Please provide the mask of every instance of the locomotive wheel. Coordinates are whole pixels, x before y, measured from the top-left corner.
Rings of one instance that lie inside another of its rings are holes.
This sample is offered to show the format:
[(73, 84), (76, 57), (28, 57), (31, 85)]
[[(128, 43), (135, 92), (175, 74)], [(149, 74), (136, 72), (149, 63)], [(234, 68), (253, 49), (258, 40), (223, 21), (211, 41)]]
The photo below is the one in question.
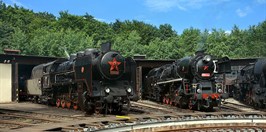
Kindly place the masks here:
[(66, 104), (65, 100), (61, 100), (61, 107), (64, 108), (65, 108)]
[(166, 104), (166, 97), (163, 97), (163, 104)]
[(104, 116), (106, 116), (108, 112), (108, 103), (105, 103), (104, 106), (105, 111), (104, 112)]
[(61, 100), (59, 99), (57, 99), (56, 104), (57, 108), (59, 108), (61, 103)]
[(71, 101), (66, 101), (66, 106), (69, 110), (71, 106)]
[(122, 111), (123, 106), (121, 104), (117, 109), (118, 114), (120, 114)]
[(192, 110), (196, 107), (193, 105), (193, 101), (191, 99), (189, 102), (188, 108), (191, 110)]
[(102, 103), (98, 103), (100, 102), (96, 103), (95, 104), (95, 114), (100, 114), (102, 110)]
[(126, 114), (129, 114), (131, 108), (131, 104), (129, 99), (127, 103)]
[(214, 106), (209, 106), (207, 109), (208, 112), (212, 112), (214, 110), (213, 107)]
[(101, 110), (102, 109), (96, 108), (95, 109), (95, 114), (100, 114)]
[(74, 110), (78, 110), (78, 103), (77, 102), (73, 102), (73, 108)]
[(115, 114), (121, 114), (123, 107), (123, 105), (114, 105), (116, 106), (112, 108), (112, 113)]
[(169, 104), (172, 105), (173, 103), (171, 99), (169, 99)]
[(169, 105), (170, 103), (170, 99), (168, 97), (166, 100), (166, 104)]
[(179, 104), (175, 101), (173, 101), (172, 104), (173, 106), (177, 106)]
[(265, 106), (261, 100), (259, 103), (259, 108), (260, 108), (264, 109), (265, 107)]
[(180, 98), (179, 103), (180, 108), (187, 108), (188, 104), (187, 106), (186, 99), (184, 98)]

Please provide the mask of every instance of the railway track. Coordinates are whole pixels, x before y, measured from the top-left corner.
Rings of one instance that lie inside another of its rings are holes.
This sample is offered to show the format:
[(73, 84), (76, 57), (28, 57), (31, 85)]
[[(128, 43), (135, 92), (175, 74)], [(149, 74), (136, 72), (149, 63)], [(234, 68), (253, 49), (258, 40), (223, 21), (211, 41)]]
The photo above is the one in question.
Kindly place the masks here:
[(254, 132), (262, 132), (266, 131), (266, 126), (265, 128), (264, 124), (256, 124), (256, 126), (249, 124), (251, 125), (240, 125), (242, 124), (235, 125), (237, 124), (228, 126), (227, 124), (220, 124), (220, 126), (210, 126), (194, 127), (185, 128), (175, 129), (170, 129), (162, 130), (158, 130), (158, 132), (177, 132), (175, 131), (183, 132), (187, 132), (189, 131), (194, 132), (209, 131), (226, 132), (234, 132), (238, 131), (240, 132), (244, 131), (249, 132), (253, 131)]
[[(206, 112), (207, 111), (202, 111), (186, 109), (183, 109), (175, 106), (163, 104), (159, 104), (151, 101), (143, 100), (142, 101), (134, 102), (131, 103), (136, 107), (142, 106), (141, 107), (146, 109), (143, 110), (145, 110), (149, 109), (149, 113), (151, 111), (167, 113), (174, 113), (178, 112), (183, 113), (206, 113)], [(212, 110), (214, 111), (208, 111), (207, 113), (210, 112), (252, 112), (252, 111), (256, 112), (256, 110), (252, 109), (248, 108), (250, 107), (241, 106), (241, 107), (233, 105), (227, 104), (222, 104), (220, 108), (216, 107)]]
[(137, 107), (140, 106), (146, 109), (150, 109), (149, 112), (160, 113), (178, 113), (176, 112), (181, 113), (203, 113), (205, 112), (198, 111), (187, 109), (183, 109), (175, 106), (163, 104), (159, 104), (151, 101), (143, 100), (142, 101), (134, 102), (132, 102), (132, 105), (137, 106)]
[[(111, 131), (132, 131), (146, 129), (154, 130), (159, 131), (168, 131), (177, 130), (186, 131), (188, 127), (196, 131), (202, 131), (201, 127), (206, 129), (206, 130), (214, 128), (218, 130), (232, 130), (240, 128), (244, 130), (246, 129), (243, 123), (248, 125), (257, 124), (261, 123), (266, 126), (266, 113), (253, 111), (254, 112), (247, 112), (236, 109), (231, 108), (226, 105), (221, 106), (221, 110), (216, 110), (212, 112), (208, 112), (194, 111), (187, 109), (183, 109), (163, 104), (163, 105), (152, 102), (146, 101), (140, 101), (138, 102), (132, 102), (131, 112), (127, 115), (108, 115), (104, 116), (100, 114), (101, 115), (91, 115), (87, 117), (83, 115), (77, 116), (73, 116), (56, 114), (46, 113), (42, 112), (42, 113), (35, 112), (0, 109), (0, 131), (8, 131), (12, 130), (17, 131)], [(225, 125), (236, 126), (228, 129), (220, 127), (214, 124), (221, 124), (227, 122), (229, 122)], [(258, 130), (265, 129), (265, 127), (254, 127), (254, 130)], [(206, 124), (212, 124), (215, 126), (206, 126)], [(241, 122), (242, 126), (237, 123)], [(187, 127), (180, 127), (185, 125)], [(201, 123), (202, 126), (198, 127)]]
[[(55, 124), (73, 123), (74, 122), (82, 120), (88, 120), (100, 118), (105, 117), (103, 118), (108, 118), (113, 115), (107, 115), (105, 116), (101, 114), (85, 115), (85, 113), (81, 115), (76, 115), (77, 113), (78, 112), (66, 109), (64, 109), (51, 107), (50, 109), (55, 110), (54, 112), (51, 112), (51, 110), (47, 111), (46, 110), (41, 108), (40, 111), (29, 111), (28, 108), (24, 111), (22, 110), (6, 109), (0, 108), (0, 132), (2, 131), (6, 131), (15, 130), (23, 128), (29, 128), (37, 126), (47, 126)], [(144, 111), (139, 109), (133, 108), (132, 107), (129, 114), (140, 114), (144, 113)], [(65, 114), (59, 114), (60, 110), (61, 111)], [(73, 115), (69, 114), (71, 113), (75, 114)]]
[(94, 122), (78, 124), (60, 127), (46, 130), (49, 131), (98, 131), (102, 132), (113, 131), (143, 131), (141, 130), (150, 131), (178, 131), (197, 130), (220, 129), (234, 129), (232, 130), (240, 129), (240, 130), (249, 128), (247, 126), (251, 129), (258, 130), (266, 130), (266, 113), (236, 113), (232, 114), (224, 113), (215, 113), (201, 114), (197, 114), (181, 114), (159, 115), (133, 116), (129, 116), (128, 118), (112, 120), (104, 119), (98, 122)]
[(243, 112), (253, 111), (254, 112), (266, 112), (266, 109), (255, 108), (251, 106), (245, 104), (237, 103), (229, 101), (225, 101), (224, 104), (225, 105), (235, 107), (241, 109), (242, 109)]
[(177, 111), (175, 110), (171, 107), (170, 109), (169, 106), (166, 106), (157, 104), (153, 104), (141, 102), (133, 102), (131, 103), (133, 107), (136, 107), (141, 108), (147, 111), (149, 112), (147, 113), (173, 113)]
[(40, 125), (50, 124), (55, 123), (59, 123), (65, 121), (73, 121), (77, 120), (84, 119), (83, 117), (73, 117), (61, 115), (44, 113), (31, 112), (27, 111), (23, 111), (6, 109), (0, 109), (0, 131), (3, 130), (12, 130), (20, 128), (29, 127)]

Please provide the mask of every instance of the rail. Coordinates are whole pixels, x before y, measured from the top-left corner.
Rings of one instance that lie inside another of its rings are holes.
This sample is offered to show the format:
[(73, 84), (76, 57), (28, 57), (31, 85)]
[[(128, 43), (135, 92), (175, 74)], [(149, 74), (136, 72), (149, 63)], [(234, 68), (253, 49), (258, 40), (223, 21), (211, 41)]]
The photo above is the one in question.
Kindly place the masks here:
[(142, 129), (149, 131), (155, 131), (163, 129), (161, 128), (169, 127), (169, 130), (174, 129), (183, 129), (186, 127), (195, 126), (199, 128), (204, 126), (208, 127), (213, 126), (217, 128), (222, 124), (229, 124), (232, 126), (239, 126), (241, 129), (241, 125), (250, 125), (254, 127), (260, 127), (265, 128), (266, 124), (266, 113), (262, 112), (263, 113), (248, 113), (238, 112), (236, 113), (230, 113), (232, 114), (224, 113), (212, 113), (180, 114), (174, 114), (172, 113), (168, 115), (150, 115), (139, 117), (129, 117), (122, 119), (113, 120), (87, 123), (77, 124), (70, 126), (60, 127), (52, 129), (46, 130), (47, 131), (86, 131), (96, 131), (100, 132), (115, 131), (134, 131)]

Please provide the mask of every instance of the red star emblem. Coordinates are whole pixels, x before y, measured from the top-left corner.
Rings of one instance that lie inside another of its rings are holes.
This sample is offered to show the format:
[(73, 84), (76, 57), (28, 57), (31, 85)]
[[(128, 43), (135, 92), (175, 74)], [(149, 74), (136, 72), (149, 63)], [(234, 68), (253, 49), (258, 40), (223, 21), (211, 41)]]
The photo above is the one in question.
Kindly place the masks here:
[[(119, 74), (118, 70), (119, 72), (119, 70), (118, 66), (122, 63), (120, 62), (119, 62), (115, 59), (117, 58), (113, 58), (113, 60), (112, 61), (108, 61), (108, 63), (111, 67), (110, 68), (110, 73), (113, 74)], [(113, 71), (118, 71), (116, 72), (111, 72)]]
[(209, 66), (203, 66), (204, 71), (205, 70), (208, 70)]

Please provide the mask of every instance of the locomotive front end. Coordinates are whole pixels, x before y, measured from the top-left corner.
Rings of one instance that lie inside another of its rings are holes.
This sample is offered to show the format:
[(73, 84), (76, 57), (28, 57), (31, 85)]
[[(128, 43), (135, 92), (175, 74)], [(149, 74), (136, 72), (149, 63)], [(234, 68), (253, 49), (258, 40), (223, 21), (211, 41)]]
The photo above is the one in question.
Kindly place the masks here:
[(104, 87), (103, 92), (104, 90), (104, 93), (115, 97), (116, 96), (128, 96), (133, 95), (133, 88), (129, 81), (124, 77), (126, 73), (126, 61), (124, 57), (119, 53), (115, 51), (110, 51), (103, 55), (99, 64), (99, 69), (104, 78), (105, 81), (103, 82), (102, 83)]
[(194, 74), (194, 77), (192, 85), (192, 92), (194, 93), (194, 97), (190, 100), (189, 107), (202, 107), (206, 109), (210, 109), (210, 110), (214, 107), (219, 106), (221, 102), (221, 98), (220, 95), (223, 92), (221, 83), (216, 83), (214, 77), (214, 75), (216, 71), (216, 61), (209, 55), (202, 55), (195, 57), (195, 59), (192, 63), (192, 74)]
[(208, 110), (212, 110), (213, 107), (216, 107), (220, 105), (221, 101), (222, 88), (222, 84), (220, 83), (215, 83), (208, 81), (203, 81), (198, 83), (194, 83), (193, 82), (192, 87), (194, 93), (194, 97), (191, 100), (189, 104), (189, 106), (192, 110), (192, 108), (196, 109), (200, 109), (200, 107)]
[(98, 96), (100, 97), (102, 101), (99, 101), (102, 106), (107, 107), (104, 109), (112, 109), (112, 111), (114, 111), (121, 112), (123, 104), (127, 104), (129, 107), (130, 101), (131, 99), (135, 98), (136, 94), (134, 94), (135, 90), (134, 86), (134, 81), (132, 81), (132, 74), (135, 72), (130, 69), (134, 65), (130, 64), (134, 62), (128, 60), (128, 59), (123, 57), (119, 52), (110, 50), (110, 51), (105, 52), (100, 56), (98, 58), (95, 63), (95, 67), (96, 67), (93, 72), (93, 74), (97, 74), (98, 77), (93, 79), (93, 87), (98, 87), (98, 89), (94, 89), (93, 93), (95, 93), (92, 95)]

